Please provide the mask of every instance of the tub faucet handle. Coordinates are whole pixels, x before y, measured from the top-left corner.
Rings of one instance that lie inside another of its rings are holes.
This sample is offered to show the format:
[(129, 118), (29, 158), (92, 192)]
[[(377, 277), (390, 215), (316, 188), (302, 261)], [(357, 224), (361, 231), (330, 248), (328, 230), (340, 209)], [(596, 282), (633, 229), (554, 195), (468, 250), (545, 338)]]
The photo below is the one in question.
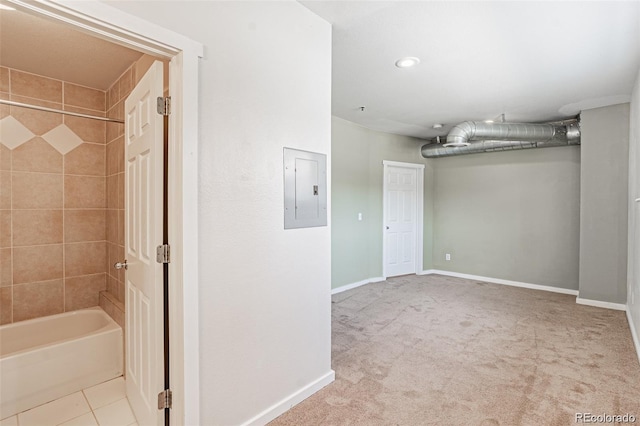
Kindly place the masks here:
[(114, 264), (114, 268), (120, 270), (118, 269), (123, 269), (127, 270), (128, 268), (127, 260), (126, 259), (122, 262), (117, 262)]

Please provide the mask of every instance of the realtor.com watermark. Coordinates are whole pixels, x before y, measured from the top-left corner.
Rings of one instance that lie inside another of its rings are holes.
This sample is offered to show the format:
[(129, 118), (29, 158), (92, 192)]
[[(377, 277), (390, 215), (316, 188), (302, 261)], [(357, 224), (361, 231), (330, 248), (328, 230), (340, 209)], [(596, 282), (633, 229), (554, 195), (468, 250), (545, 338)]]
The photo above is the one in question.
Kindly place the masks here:
[(604, 413), (603, 414), (581, 413), (575, 413), (575, 423), (580, 423), (636, 423), (636, 416), (632, 414), (620, 414), (612, 415)]

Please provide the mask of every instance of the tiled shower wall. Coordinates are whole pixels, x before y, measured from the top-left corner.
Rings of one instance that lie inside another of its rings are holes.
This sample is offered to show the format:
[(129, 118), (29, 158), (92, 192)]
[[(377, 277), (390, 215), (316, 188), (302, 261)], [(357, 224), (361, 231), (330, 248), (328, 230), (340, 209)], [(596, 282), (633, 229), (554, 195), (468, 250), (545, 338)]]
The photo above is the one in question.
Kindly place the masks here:
[[(107, 205), (106, 218), (107, 230), (106, 234), (109, 263), (107, 270), (106, 289), (100, 296), (100, 306), (120, 324), (124, 326), (125, 287), (124, 278), (124, 270), (117, 270), (111, 265), (124, 259), (124, 204), (124, 125), (117, 123), (107, 123), (106, 130), (106, 171)], [(106, 92), (106, 105), (107, 117), (124, 120), (124, 102), (133, 89), (153, 62), (154, 58), (144, 54), (140, 59), (124, 72), (119, 78)]]
[[(124, 271), (113, 269), (113, 263), (124, 260), (124, 125), (0, 105), (0, 167), (0, 323), (6, 323), (99, 305), (124, 328)], [(14, 101), (120, 119), (124, 118), (124, 101), (155, 59), (144, 54), (140, 59), (124, 72), (106, 92), (19, 71), (0, 67), (0, 98)], [(165, 62), (165, 86), (169, 67)]]
[[(9, 323), (98, 305), (100, 291), (106, 288), (107, 249), (106, 232), (113, 224), (107, 223), (106, 162), (106, 124), (100, 121), (2, 105), (0, 111), (0, 217), (0, 323)], [(6, 68), (0, 68), (0, 97), (14, 101), (102, 116), (106, 110), (106, 93), (102, 91)]]

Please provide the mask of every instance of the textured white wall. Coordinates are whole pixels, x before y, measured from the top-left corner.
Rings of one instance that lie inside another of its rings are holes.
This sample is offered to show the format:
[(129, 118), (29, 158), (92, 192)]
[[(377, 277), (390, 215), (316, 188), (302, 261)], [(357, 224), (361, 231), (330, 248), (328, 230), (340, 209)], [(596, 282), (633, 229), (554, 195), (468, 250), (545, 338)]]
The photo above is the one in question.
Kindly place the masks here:
[(640, 164), (640, 73), (639, 71), (632, 94), (630, 110), (629, 151), (629, 214), (628, 233), (629, 237), (628, 250), (627, 281), (627, 298), (628, 310), (632, 329), (635, 333), (635, 344), (640, 358), (640, 308), (640, 202), (634, 201), (640, 198), (640, 173), (638, 169)]
[(201, 425), (243, 423), (330, 372), (330, 227), (283, 230), (283, 146), (327, 154), (330, 160), (331, 98), (331, 26), (296, 2), (190, 2), (108, 1), (111, 5), (205, 44), (205, 58), (200, 62), (199, 238)]

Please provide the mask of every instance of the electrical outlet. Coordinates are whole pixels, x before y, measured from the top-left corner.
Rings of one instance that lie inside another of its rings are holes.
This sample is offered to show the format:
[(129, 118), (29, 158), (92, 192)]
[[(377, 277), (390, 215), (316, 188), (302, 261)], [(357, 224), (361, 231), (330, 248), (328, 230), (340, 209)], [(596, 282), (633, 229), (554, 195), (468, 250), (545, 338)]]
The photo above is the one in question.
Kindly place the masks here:
[(358, 213), (358, 221), (362, 221), (362, 213)]
[(447, 253), (446, 255), (445, 253), (445, 259), (446, 261), (450, 261), (451, 259), (451, 254)]

